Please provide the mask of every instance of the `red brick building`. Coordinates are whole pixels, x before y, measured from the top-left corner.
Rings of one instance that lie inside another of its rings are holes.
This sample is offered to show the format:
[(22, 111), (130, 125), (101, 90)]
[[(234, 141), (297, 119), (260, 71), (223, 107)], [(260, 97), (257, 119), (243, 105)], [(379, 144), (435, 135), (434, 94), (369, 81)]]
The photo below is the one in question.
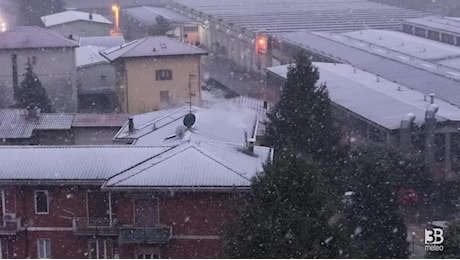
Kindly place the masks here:
[[(232, 207), (237, 204), (241, 194), (249, 189), (251, 178), (262, 169), (262, 164), (272, 156), (272, 149), (251, 144), (254, 140), (243, 140), (242, 144), (227, 142), (218, 142), (208, 134), (208, 139), (192, 137), (200, 132), (198, 127), (204, 125), (197, 122), (194, 126), (172, 136), (167, 128), (159, 127), (149, 134), (161, 136), (169, 144), (150, 146), (124, 145), (120, 146), (0, 146), (0, 252), (2, 258), (198, 258), (214, 258), (222, 256), (222, 243), (218, 236), (222, 225), (232, 217)], [(174, 117), (165, 127), (175, 128), (176, 121), (181, 122), (183, 117)], [(244, 125), (252, 131), (247, 134), (250, 138), (257, 132), (255, 125)], [(135, 125), (131, 125), (130, 134), (143, 132)], [(197, 111), (198, 121), (204, 121), (206, 113)], [(233, 132), (243, 137), (243, 133), (234, 127)]]

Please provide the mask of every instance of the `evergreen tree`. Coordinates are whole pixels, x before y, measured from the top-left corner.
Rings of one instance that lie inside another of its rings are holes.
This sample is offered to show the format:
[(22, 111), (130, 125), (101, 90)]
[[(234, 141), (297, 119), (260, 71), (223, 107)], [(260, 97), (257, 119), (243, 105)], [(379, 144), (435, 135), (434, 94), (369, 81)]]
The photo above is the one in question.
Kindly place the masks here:
[(26, 68), (26, 72), (24, 75), (24, 79), (21, 83), (20, 86), (15, 94), (16, 103), (16, 107), (24, 108), (31, 107), (31, 108), (36, 107), (40, 108), (42, 112), (52, 112), (52, 106), (45, 89), (38, 78), (34, 73), (32, 64), (28, 61)]
[(148, 31), (150, 36), (151, 35), (153, 36), (160, 35), (166, 35), (167, 32), (171, 30), (172, 30), (169, 20), (160, 15), (161, 16), (159, 16), (155, 18), (156, 22), (156, 24), (150, 27)]
[(264, 171), (252, 180), (251, 192), (244, 204), (237, 211), (237, 218), (224, 229), (223, 236), (227, 257), (236, 258), (330, 258), (340, 256), (341, 248), (343, 242), (337, 229), (334, 228), (334, 203), (329, 199), (331, 196), (330, 191), (319, 170), (315, 165), (288, 152), (282, 152), (275, 161), (264, 166)]
[(40, 18), (42, 16), (64, 11), (65, 11), (65, 3), (61, 0), (17, 0), (16, 3), (17, 14), (16, 25), (30, 25), (43, 26), (43, 23)]
[(419, 188), (430, 181), (422, 160), (415, 156), (405, 156), (395, 149), (372, 145), (360, 147), (350, 153), (343, 175), (346, 188), (354, 192), (351, 205), (345, 210), (345, 220), (348, 231), (352, 238), (347, 253), (353, 258), (407, 258), (409, 254), (407, 239), (407, 230), (403, 218), (399, 213), (398, 191), (402, 188)]
[(306, 53), (300, 52), (296, 58), (296, 62), (294, 66), (289, 67), (287, 75), (287, 81), (282, 91), (280, 99), (273, 109), (268, 115), (269, 121), (266, 127), (266, 139), (269, 145), (273, 146), (276, 151), (280, 151), (291, 145), (298, 152), (305, 155), (309, 155), (316, 159), (326, 162), (333, 162), (337, 160), (337, 154), (340, 136), (338, 128), (335, 126), (332, 114), (331, 102), (325, 84), (316, 85), (319, 78), (318, 68), (314, 67)]

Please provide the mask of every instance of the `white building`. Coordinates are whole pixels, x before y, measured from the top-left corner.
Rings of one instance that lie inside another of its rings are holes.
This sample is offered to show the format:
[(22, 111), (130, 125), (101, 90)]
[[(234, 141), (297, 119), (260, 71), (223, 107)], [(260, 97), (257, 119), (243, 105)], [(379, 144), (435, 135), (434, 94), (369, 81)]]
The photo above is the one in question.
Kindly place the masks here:
[(41, 17), (42, 22), (46, 28), (53, 30), (67, 37), (72, 36), (72, 37), (81, 36), (109, 36), (112, 28), (112, 22), (103, 16), (99, 14), (82, 12), (73, 10), (71, 10), (44, 16)]

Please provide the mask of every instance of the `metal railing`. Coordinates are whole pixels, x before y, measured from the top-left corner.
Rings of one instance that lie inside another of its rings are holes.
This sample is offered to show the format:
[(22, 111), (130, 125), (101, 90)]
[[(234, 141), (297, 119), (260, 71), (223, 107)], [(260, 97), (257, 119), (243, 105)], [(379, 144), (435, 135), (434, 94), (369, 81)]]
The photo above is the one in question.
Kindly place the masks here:
[(116, 218), (74, 218), (73, 221), (73, 228), (74, 232), (84, 234), (95, 234), (108, 235), (112, 234), (114, 235), (118, 233), (118, 229), (117, 225), (118, 221)]
[(0, 217), (0, 235), (7, 235), (16, 234), (19, 230), (21, 225), (20, 220), (20, 218), (16, 217), (2, 216), (4, 217)]

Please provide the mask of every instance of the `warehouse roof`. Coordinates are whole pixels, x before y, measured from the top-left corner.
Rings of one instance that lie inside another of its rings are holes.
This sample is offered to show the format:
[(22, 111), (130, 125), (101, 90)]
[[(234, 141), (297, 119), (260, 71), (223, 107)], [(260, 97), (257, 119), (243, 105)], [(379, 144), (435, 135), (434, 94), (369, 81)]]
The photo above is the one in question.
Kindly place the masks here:
[(160, 16), (164, 17), (171, 23), (175, 24), (196, 23), (196, 22), (189, 18), (166, 8), (159, 7), (145, 6), (138, 6), (140, 7), (135, 7), (124, 9), (121, 11), (130, 17), (140, 22), (146, 26), (155, 25), (157, 22), (156, 18)]
[(429, 16), (425, 16), (427, 17), (422, 17), (404, 20), (403, 23), (404, 24), (412, 25), (437, 31), (443, 31), (455, 34), (460, 35), (460, 19), (452, 17), (443, 17)]
[(66, 11), (52, 14), (40, 17), (45, 27), (49, 27), (62, 24), (78, 21), (84, 21), (98, 23), (109, 24), (113, 24), (108, 19), (103, 16), (99, 14), (82, 12), (81, 11), (69, 10), (71, 11)]

